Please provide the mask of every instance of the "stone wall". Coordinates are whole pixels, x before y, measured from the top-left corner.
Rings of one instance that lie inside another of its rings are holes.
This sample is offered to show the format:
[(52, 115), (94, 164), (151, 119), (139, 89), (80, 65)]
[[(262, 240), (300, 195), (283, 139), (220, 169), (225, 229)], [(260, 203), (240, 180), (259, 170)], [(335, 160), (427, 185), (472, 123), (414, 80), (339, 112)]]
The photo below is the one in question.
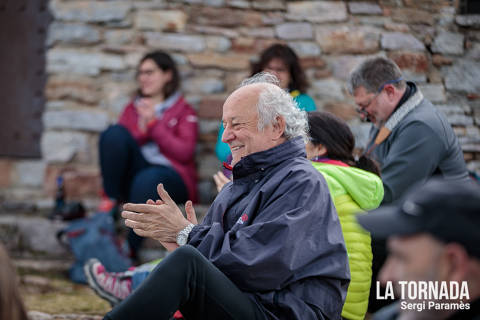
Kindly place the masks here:
[(220, 168), (213, 151), (224, 99), (248, 73), (249, 63), (263, 49), (275, 42), (286, 42), (297, 51), (311, 81), (309, 93), (315, 98), (318, 108), (334, 112), (350, 122), (360, 144), (364, 143), (368, 125), (359, 123), (356, 117), (352, 100), (345, 91), (345, 80), (351, 68), (367, 57), (378, 54), (390, 57), (400, 65), (408, 78), (417, 81), (424, 94), (446, 113), (459, 137), (470, 169), (480, 170), (480, 16), (456, 15), (455, 0), (314, 1), (250, 0), (150, 0), (137, 1), (50, 0), (50, 10), (54, 18), (49, 29), (47, 59), (48, 82), (44, 91), (48, 101), (43, 115), (42, 160), (0, 159), (0, 188), (4, 200), (24, 199), (38, 207), (49, 206), (55, 178), (61, 170), (65, 172), (67, 192), (71, 198), (95, 198), (100, 187), (97, 147), (98, 134), (116, 120), (135, 88), (134, 77), (136, 64), (144, 53), (153, 49), (162, 49), (171, 52), (179, 66), (183, 81), (183, 89), (189, 102), (197, 109), (200, 121), (200, 137), (196, 156), (200, 180), (199, 187), (202, 202), (209, 203), (214, 193), (211, 175)]

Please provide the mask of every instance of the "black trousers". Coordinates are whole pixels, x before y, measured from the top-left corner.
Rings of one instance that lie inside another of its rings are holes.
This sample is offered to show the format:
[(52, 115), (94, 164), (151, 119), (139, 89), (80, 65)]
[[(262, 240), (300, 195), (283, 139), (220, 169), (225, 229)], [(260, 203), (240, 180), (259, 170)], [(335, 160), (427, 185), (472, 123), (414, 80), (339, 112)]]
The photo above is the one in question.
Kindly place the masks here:
[[(167, 166), (157, 165), (153, 165), (147, 162), (143, 156), (139, 146), (127, 129), (122, 126), (117, 124), (111, 126), (100, 135), (99, 146), (100, 164), (104, 190), (108, 196), (115, 199), (120, 202), (144, 203), (149, 199), (155, 200), (159, 199), (156, 188), (159, 183), (163, 183), (165, 188), (169, 194), (176, 203), (185, 203), (188, 199), (188, 192), (186, 186), (181, 177), (173, 168)], [(132, 251), (133, 258), (136, 258), (137, 251), (141, 246), (143, 239), (130, 230), (128, 236), (128, 242)]]
[(145, 281), (126, 299), (105, 316), (106, 320), (149, 319), (168, 320), (179, 309), (186, 320), (196, 319), (223, 320), (227, 319), (252, 320), (259, 319), (263, 320), (267, 319), (260, 307), (244, 293), (238, 289), (234, 283), (230, 280), (198, 251), (194, 247), (186, 245), (175, 250), (169, 255), (156, 267)]

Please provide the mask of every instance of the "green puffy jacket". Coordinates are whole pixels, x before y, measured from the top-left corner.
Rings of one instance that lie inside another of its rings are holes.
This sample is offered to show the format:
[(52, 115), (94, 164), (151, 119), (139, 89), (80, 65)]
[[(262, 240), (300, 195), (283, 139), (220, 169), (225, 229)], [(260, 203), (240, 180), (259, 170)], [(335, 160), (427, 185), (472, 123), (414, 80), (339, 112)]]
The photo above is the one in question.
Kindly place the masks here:
[(382, 181), (377, 175), (354, 167), (343, 166), (319, 162), (312, 162), (313, 166), (323, 175), (326, 180), (340, 220), (349, 259), (351, 279), (341, 317), (348, 319), (364, 319), (367, 311), (372, 272), (372, 255), (370, 234), (366, 231), (356, 222), (355, 215), (366, 210), (377, 208), (383, 199), (384, 191)]

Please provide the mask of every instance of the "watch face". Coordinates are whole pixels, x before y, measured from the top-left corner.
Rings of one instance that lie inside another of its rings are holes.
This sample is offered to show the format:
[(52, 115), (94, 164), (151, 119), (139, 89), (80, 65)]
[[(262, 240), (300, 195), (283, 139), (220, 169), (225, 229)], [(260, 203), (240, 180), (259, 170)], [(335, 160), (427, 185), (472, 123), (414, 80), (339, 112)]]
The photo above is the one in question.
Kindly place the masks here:
[(181, 231), (179, 235), (178, 233), (177, 240), (177, 244), (180, 246), (182, 246), (186, 244), (187, 240), (187, 236), (182, 232)]

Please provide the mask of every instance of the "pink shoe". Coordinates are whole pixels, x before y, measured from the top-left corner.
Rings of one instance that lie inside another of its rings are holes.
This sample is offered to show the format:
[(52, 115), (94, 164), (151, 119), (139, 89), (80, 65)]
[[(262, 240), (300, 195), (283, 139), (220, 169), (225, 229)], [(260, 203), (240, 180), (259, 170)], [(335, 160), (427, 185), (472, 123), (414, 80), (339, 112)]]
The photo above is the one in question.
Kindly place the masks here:
[(119, 303), (132, 293), (131, 287), (132, 281), (130, 276), (127, 276), (122, 273), (113, 273), (107, 272), (99, 260), (94, 258), (89, 260), (84, 266), (84, 271), (89, 285), (99, 296), (108, 301), (113, 306)]

